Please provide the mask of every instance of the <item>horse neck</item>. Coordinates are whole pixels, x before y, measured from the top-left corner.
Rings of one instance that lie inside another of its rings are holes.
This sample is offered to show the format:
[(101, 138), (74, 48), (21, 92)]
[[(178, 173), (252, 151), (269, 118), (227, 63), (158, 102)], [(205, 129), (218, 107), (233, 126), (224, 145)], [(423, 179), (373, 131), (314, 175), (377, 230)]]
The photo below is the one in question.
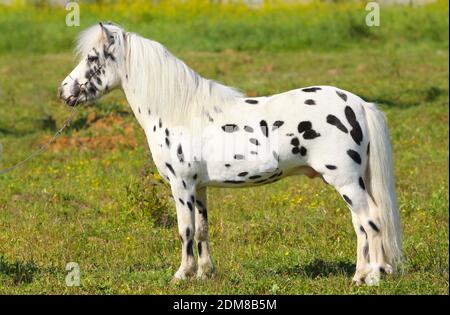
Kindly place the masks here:
[[(129, 103), (138, 120), (142, 123), (142, 111), (149, 112), (153, 115), (159, 117), (172, 124), (183, 125), (190, 124), (193, 119), (209, 119), (208, 114), (212, 114), (214, 106), (224, 106), (235, 102), (235, 98), (242, 95), (230, 88), (201, 77), (180, 60), (171, 54), (161, 44), (133, 36), (127, 46), (129, 47), (126, 56), (126, 60), (122, 80), (122, 87)], [(135, 48), (139, 51), (130, 51)]]

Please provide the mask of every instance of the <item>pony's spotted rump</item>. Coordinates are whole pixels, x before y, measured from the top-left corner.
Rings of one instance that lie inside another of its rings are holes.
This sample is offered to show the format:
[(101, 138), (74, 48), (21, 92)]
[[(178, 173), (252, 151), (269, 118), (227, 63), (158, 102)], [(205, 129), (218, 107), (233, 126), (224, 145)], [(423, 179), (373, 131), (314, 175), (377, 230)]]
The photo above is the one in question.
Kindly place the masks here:
[[(170, 53), (160, 44), (111, 24), (100, 24), (81, 33), (77, 48), (81, 62), (60, 85), (60, 98), (69, 105), (91, 101), (116, 88), (122, 89), (137, 120), (145, 132), (154, 162), (162, 177), (169, 182), (176, 206), (179, 234), (182, 244), (181, 264), (173, 279), (185, 279), (197, 271), (197, 277), (210, 277), (214, 272), (208, 241), (207, 187), (248, 187), (269, 184), (287, 176), (304, 174), (311, 178), (320, 177), (335, 188), (350, 208), (357, 236), (358, 266), (354, 279), (356, 283), (378, 284), (381, 269), (388, 273), (401, 259), (401, 237), (392, 166), (390, 141), (384, 117), (374, 104), (367, 103), (352, 93), (329, 86), (313, 86), (265, 97), (246, 98), (234, 89), (202, 77)], [(195, 243), (198, 250), (198, 268), (193, 252)]]

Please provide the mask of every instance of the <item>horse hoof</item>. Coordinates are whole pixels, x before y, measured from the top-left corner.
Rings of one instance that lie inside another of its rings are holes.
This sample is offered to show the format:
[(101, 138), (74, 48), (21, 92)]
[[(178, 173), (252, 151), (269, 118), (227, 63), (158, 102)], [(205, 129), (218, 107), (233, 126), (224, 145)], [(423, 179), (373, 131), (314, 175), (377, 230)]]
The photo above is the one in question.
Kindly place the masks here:
[(184, 272), (177, 271), (173, 277), (171, 281), (172, 284), (177, 284), (183, 282), (187, 280), (188, 274)]
[(366, 267), (362, 267), (364, 268), (360, 268), (356, 269), (355, 273), (352, 279), (353, 284), (354, 284), (358, 286), (362, 285), (364, 283), (366, 276), (370, 271), (370, 269)]
[(352, 280), (352, 284), (357, 286), (361, 286), (364, 282), (364, 278), (353, 278)]
[(175, 275), (170, 282), (172, 285), (176, 285), (185, 281), (187, 279), (185, 278), (181, 278)]
[(211, 278), (213, 278), (215, 275), (215, 269), (212, 265), (212, 267), (203, 268), (199, 268), (197, 271), (196, 278), (201, 280), (205, 280)]
[(394, 272), (394, 270), (392, 266), (388, 264), (383, 265), (385, 266), (380, 267), (380, 271), (385, 273), (386, 274), (393, 274)]
[(365, 281), (366, 285), (371, 286), (379, 286), (380, 276), (379, 272), (371, 272), (366, 276)]

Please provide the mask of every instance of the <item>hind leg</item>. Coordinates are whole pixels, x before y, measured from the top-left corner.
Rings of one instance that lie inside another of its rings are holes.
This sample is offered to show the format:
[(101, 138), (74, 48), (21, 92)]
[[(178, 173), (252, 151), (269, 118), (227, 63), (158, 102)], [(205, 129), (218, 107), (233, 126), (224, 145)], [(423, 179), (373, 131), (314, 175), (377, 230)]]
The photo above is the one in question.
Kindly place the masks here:
[(357, 215), (353, 212), (351, 212), (352, 216), (352, 221), (355, 231), (357, 238), (357, 257), (356, 270), (355, 274), (353, 278), (353, 282), (360, 286), (363, 283), (368, 272), (369, 256), (369, 248), (367, 234), (361, 224), (359, 220)]
[(385, 271), (389, 273), (393, 270), (385, 261), (382, 245), (381, 224), (377, 213), (372, 208), (372, 202), (369, 194), (358, 185), (352, 184), (338, 188), (338, 190), (341, 194), (352, 212), (352, 215), (356, 216), (360, 225), (360, 230), (365, 232), (367, 236), (368, 250), (368, 259), (369, 263), (365, 270), (359, 270), (358, 276), (365, 276), (365, 283), (369, 285), (378, 285), (381, 272)]
[[(382, 243), (382, 233), (386, 233), (383, 230), (383, 226), (379, 218), (379, 213), (380, 209), (375, 204), (370, 196), (367, 197), (368, 200), (370, 216), (371, 221), (369, 221), (370, 231), (372, 233), (368, 233), (369, 241), (369, 250), (370, 258), (372, 263), (370, 263), (371, 270), (366, 279), (366, 283), (370, 284), (373, 273), (376, 280), (376, 273), (383, 272), (387, 274), (393, 274), (393, 268), (386, 261)], [(374, 246), (373, 250), (370, 249), (370, 246)]]
[[(378, 285), (381, 271), (385, 271), (389, 272), (391, 269), (385, 262), (382, 246), (381, 231), (381, 225), (379, 221), (376, 206), (374, 209), (371, 198), (365, 189), (361, 174), (354, 169), (348, 168), (346, 172), (342, 172), (339, 174), (334, 173), (332, 176), (325, 174), (323, 176), (326, 181), (334, 186), (344, 199), (352, 213), (353, 223), (357, 231), (358, 243), (358, 258), (357, 270), (355, 276), (357, 284), (364, 279), (366, 284), (371, 285)], [(368, 259), (369, 263), (366, 268), (362, 268), (364, 264), (363, 262), (365, 242), (362, 237), (367, 235), (368, 253)], [(355, 224), (359, 225), (357, 228)]]

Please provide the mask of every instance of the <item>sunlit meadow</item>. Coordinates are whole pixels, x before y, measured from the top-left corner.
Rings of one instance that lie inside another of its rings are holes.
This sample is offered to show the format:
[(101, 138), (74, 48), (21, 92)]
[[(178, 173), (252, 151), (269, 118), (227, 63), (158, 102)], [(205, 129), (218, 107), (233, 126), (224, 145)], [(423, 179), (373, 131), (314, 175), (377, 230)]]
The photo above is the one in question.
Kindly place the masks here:
[[(122, 92), (115, 91), (100, 101), (82, 108), (71, 125), (46, 152), (10, 173), (0, 176), (0, 293), (131, 294), (448, 294), (448, 24), (448, 1), (440, 1), (424, 6), (381, 6), (381, 26), (369, 28), (365, 23), (365, 1), (306, 2), (264, 2), (263, 6), (249, 7), (245, 3), (213, 4), (208, 1), (104, 1), (80, 5), (81, 27), (66, 27), (64, 7), (51, 7), (38, 0), (33, 7), (17, 0), (13, 5), (0, 5), (0, 119), (1, 169), (22, 160), (52, 136), (71, 111), (57, 100), (55, 89), (76, 63), (72, 50), (77, 33), (98, 21), (113, 21), (130, 30), (159, 41), (203, 76), (237, 87), (250, 96), (272, 94), (308, 85), (335, 85), (378, 103), (387, 114), (394, 150), (396, 182), (404, 233), (405, 263), (401, 276), (385, 278), (379, 287), (356, 287), (350, 283), (355, 265), (356, 241), (349, 212), (339, 195), (322, 181), (296, 177), (258, 188), (244, 189), (210, 189), (209, 194), (210, 240), (218, 276), (208, 281), (190, 281), (176, 285), (169, 283), (178, 266), (180, 250), (175, 213), (168, 187), (156, 172), (148, 151), (145, 137), (128, 108)], [(81, 286), (66, 286), (67, 262), (78, 262), (81, 272)]]

